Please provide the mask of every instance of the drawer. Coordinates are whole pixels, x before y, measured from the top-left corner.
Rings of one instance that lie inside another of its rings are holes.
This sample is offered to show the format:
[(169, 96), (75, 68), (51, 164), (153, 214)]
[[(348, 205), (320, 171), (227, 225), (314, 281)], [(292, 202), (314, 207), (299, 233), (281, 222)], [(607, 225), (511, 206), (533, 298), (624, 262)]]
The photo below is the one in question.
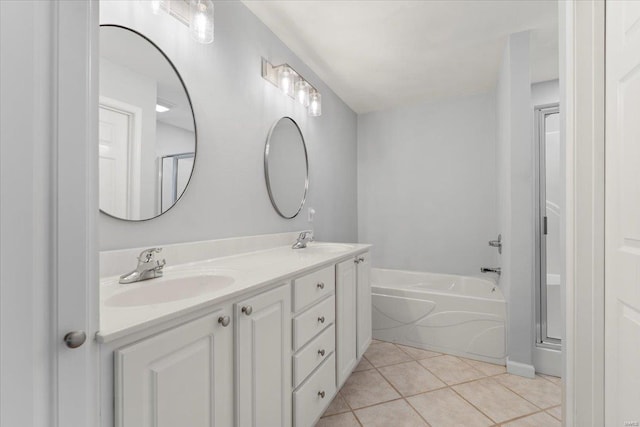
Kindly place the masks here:
[(306, 344), (311, 338), (315, 336), (329, 325), (335, 322), (335, 295), (330, 297), (315, 305), (293, 319), (293, 343), (294, 351), (296, 351)]
[(322, 364), (318, 370), (297, 390), (293, 394), (294, 405), (294, 427), (312, 427), (328, 406), (336, 392), (335, 375), (335, 357), (332, 353)]
[(335, 288), (335, 267), (331, 266), (326, 268), (309, 274), (294, 280), (293, 289), (294, 299), (294, 313), (334, 292)]
[(294, 388), (298, 387), (305, 379), (322, 361), (326, 360), (335, 349), (335, 326), (331, 325), (318, 336), (311, 341), (298, 352), (293, 358), (293, 384)]

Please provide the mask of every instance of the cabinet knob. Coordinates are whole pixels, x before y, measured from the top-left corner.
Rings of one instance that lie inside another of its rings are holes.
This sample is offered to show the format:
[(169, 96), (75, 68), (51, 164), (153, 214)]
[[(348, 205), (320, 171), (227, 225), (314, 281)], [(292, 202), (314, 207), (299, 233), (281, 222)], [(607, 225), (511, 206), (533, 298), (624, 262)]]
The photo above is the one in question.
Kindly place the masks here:
[(224, 327), (227, 327), (230, 323), (230, 317), (228, 316), (220, 316), (218, 319), (218, 323)]
[(362, 262), (366, 261), (365, 260), (365, 259), (364, 257), (360, 257), (357, 259), (359, 263)]
[(323, 316), (319, 317), (318, 318), (318, 322), (320, 323), (324, 323), (325, 321), (325, 317)]
[(317, 284), (317, 288), (322, 289), (324, 289), (325, 285), (324, 282), (320, 282)]
[(74, 331), (66, 334), (63, 339), (65, 343), (68, 348), (73, 349), (77, 348), (81, 346), (85, 343), (86, 339), (86, 333), (83, 331)]
[(241, 310), (244, 314), (249, 315), (251, 315), (253, 308), (252, 310), (252, 306), (248, 305), (249, 306), (243, 306)]
[(325, 351), (324, 349), (320, 349), (319, 351), (318, 349), (318, 353), (320, 356), (324, 356), (325, 355)]
[(318, 395), (320, 398), (324, 398), (325, 396), (325, 391), (323, 390), (324, 391), (320, 391), (319, 390)]

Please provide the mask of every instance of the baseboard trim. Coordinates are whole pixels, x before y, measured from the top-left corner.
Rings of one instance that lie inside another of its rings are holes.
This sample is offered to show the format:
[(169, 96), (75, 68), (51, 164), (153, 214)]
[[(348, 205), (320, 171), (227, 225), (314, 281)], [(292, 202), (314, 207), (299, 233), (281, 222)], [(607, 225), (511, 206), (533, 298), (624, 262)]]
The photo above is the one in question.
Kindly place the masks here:
[(506, 366), (508, 373), (524, 377), (531, 378), (535, 378), (535, 368), (533, 365), (512, 361), (507, 358)]

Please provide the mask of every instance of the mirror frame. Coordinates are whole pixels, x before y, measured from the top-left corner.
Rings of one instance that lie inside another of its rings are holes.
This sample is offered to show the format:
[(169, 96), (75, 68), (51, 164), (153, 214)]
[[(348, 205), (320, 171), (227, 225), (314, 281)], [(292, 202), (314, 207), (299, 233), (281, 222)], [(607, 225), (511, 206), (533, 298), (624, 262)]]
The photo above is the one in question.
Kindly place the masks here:
[[(195, 114), (190, 94), (182, 77), (175, 65), (160, 47), (149, 38), (141, 33), (131, 28), (117, 24), (100, 24), (100, 28), (105, 27), (110, 27), (122, 29), (130, 32), (140, 37), (146, 41), (152, 46), (161, 54), (171, 67), (175, 73), (185, 92), (189, 105), (190, 110), (192, 114), (194, 138), (194, 156), (193, 167), (189, 176), (189, 179), (183, 191), (170, 208), (152, 217), (140, 219), (128, 219), (115, 216), (99, 208), (100, 212), (109, 217), (119, 220), (130, 222), (139, 222), (148, 221), (157, 218), (173, 209), (179, 202), (190, 185), (197, 162), (198, 140), (198, 135)], [(161, 204), (159, 209), (162, 209)]]
[[(267, 137), (265, 146), (264, 161), (265, 180), (270, 200), (277, 213), (282, 217), (286, 219), (293, 219), (300, 213), (306, 201), (309, 184), (309, 167), (308, 154), (305, 140), (301, 130), (296, 121), (291, 117), (287, 116), (283, 116), (276, 121), (272, 126)], [(304, 151), (306, 171), (304, 193), (300, 204), (296, 212), (291, 216), (285, 215), (278, 207), (273, 194), (269, 178), (269, 168), (268, 164), (271, 139), (273, 133), (276, 127), (281, 121), (286, 119), (290, 120), (296, 128), (300, 137)]]

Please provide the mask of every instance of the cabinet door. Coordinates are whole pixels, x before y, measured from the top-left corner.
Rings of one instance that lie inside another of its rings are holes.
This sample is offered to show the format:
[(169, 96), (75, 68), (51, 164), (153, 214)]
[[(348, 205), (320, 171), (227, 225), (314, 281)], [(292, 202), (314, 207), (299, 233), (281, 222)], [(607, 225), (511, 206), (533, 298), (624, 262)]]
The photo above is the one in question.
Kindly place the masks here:
[(372, 299), (371, 294), (370, 271), (371, 270), (370, 255), (367, 253), (359, 256), (359, 261), (357, 265), (357, 350), (357, 357), (360, 358), (368, 348), (372, 338)]
[(336, 265), (336, 353), (337, 357), (336, 364), (336, 377), (338, 389), (344, 383), (351, 373), (355, 366), (357, 361), (357, 332), (356, 328), (357, 316), (356, 267), (355, 260), (351, 259)]
[(237, 375), (238, 383), (237, 411), (238, 427), (291, 427), (292, 378), (291, 319), (291, 292), (289, 283), (238, 303), (235, 308), (237, 335)]
[(219, 310), (214, 313), (126, 347), (115, 352), (115, 407), (117, 427), (173, 427), (177, 426), (206, 427), (216, 426), (227, 427), (233, 424), (233, 335), (231, 326), (225, 327), (218, 322), (219, 317), (229, 315), (231, 310)]

